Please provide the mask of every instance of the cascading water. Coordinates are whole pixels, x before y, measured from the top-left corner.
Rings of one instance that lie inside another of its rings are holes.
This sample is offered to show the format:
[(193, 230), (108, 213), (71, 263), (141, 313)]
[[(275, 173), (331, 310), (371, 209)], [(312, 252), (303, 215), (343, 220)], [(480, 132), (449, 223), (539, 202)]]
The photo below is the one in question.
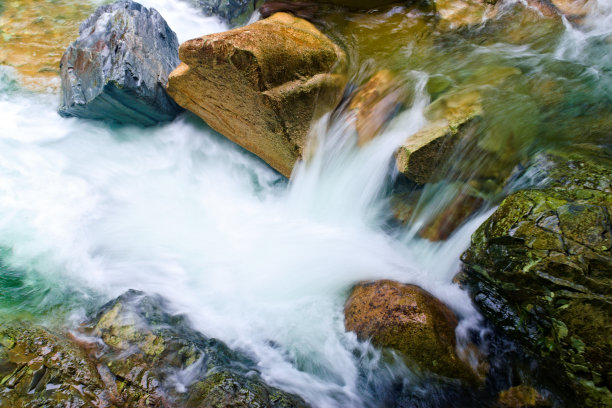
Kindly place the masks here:
[[(323, 119), (314, 127), (311, 142), (313, 155), (297, 167), (289, 183), (254, 156), (236, 146), (187, 113), (168, 124), (146, 129), (61, 118), (56, 114), (57, 94), (34, 94), (19, 88), (14, 71), (3, 68), (0, 79), (0, 259), (6, 272), (0, 279), (0, 308), (4, 314), (30, 313), (48, 319), (61, 315), (78, 321), (85, 311), (131, 288), (159, 294), (170, 300), (176, 312), (185, 313), (197, 329), (252, 354), (266, 381), (300, 395), (316, 407), (379, 406), (379, 392), (398, 378), (411, 378), (406, 366), (381, 362), (379, 353), (344, 330), (343, 307), (350, 287), (361, 280), (387, 278), (422, 286), (453, 308), (467, 325), (476, 325), (479, 319), (466, 294), (450, 281), (459, 268), (459, 255), (468, 245), (469, 237), (488, 214), (485, 210), (467, 222), (446, 241), (436, 244), (416, 237), (417, 226), (389, 234), (385, 229), (386, 189), (392, 179), (391, 161), (398, 144), (425, 124), (424, 110), (430, 100), (426, 82), (436, 73), (431, 66), (413, 67), (405, 73), (414, 86), (412, 104), (391, 121), (382, 135), (360, 149), (348, 114)], [(213, 18), (202, 17), (185, 3), (161, 0), (146, 0), (141, 3), (157, 8), (182, 40), (228, 28)], [(568, 24), (561, 44), (554, 53), (559, 60), (576, 58), (574, 41), (609, 37), (610, 5), (600, 0), (580, 31)], [(521, 59), (527, 68), (552, 54), (512, 45), (493, 44), (472, 49), (464, 69), (484, 58), (515, 62)], [(425, 222), (415, 216), (413, 226)]]

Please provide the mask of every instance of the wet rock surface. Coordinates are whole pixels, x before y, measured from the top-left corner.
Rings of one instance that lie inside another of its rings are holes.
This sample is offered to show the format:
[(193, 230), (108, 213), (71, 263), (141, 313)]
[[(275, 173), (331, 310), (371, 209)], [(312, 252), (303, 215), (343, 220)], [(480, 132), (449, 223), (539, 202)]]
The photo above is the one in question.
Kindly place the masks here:
[(223, 343), (215, 339), (208, 338), (192, 329), (183, 316), (169, 314), (164, 299), (135, 291), (128, 292), (104, 306), (91, 322), (69, 335), (55, 334), (39, 326), (18, 323), (5, 325), (0, 328), (0, 381), (4, 387), (0, 392), (0, 406), (4, 407), (73, 405), (69, 406), (172, 407), (307, 407), (301, 398), (265, 384), (254, 368), (255, 364), (246, 356), (230, 349)]
[(474, 233), (470, 247), (463, 256), (465, 269), (460, 279), (469, 289), (476, 304), (487, 318), (507, 335), (517, 340), (541, 361), (542, 370), (557, 373), (557, 387), (567, 388), (568, 405), (580, 401), (580, 406), (596, 407), (612, 405), (612, 345), (609, 340), (612, 336), (612, 243), (611, 232), (612, 196), (610, 186), (612, 160), (600, 151), (598, 158), (590, 155), (598, 149), (582, 152), (577, 150), (571, 153), (541, 154), (525, 169), (518, 183), (539, 185), (540, 189), (519, 190), (505, 199), (494, 214)]
[(475, 375), (469, 366), (459, 359), (455, 351), (456, 344), (455, 331), (457, 319), (452, 311), (429, 293), (418, 287), (388, 280), (382, 280), (356, 285), (345, 305), (345, 326), (348, 331), (354, 331), (360, 339), (370, 339), (374, 345), (395, 349), (403, 355), (409, 365), (416, 365), (420, 370), (441, 375), (446, 377), (474, 381)]
[(59, 68), (58, 63), (66, 47), (75, 38), (78, 31), (79, 24), (93, 12), (94, 8), (90, 3), (74, 0), (57, 0), (52, 2), (47, 0), (0, 1), (0, 64), (15, 68), (20, 75), (19, 80), (20, 84), (29, 89), (37, 91), (55, 91), (60, 88)]
[(79, 38), (68, 47), (61, 60), (60, 66), (62, 85), (59, 113), (63, 116), (74, 116), (91, 119), (110, 120), (120, 123), (150, 125), (173, 119), (180, 109), (165, 91), (168, 75), (179, 64), (177, 36), (155, 9), (148, 9), (130, 0), (121, 0), (115, 3), (99, 7), (80, 27)]
[(355, 92), (349, 105), (348, 110), (353, 112), (356, 118), (355, 123), (358, 134), (358, 145), (363, 146), (378, 135), (388, 121), (399, 108), (405, 95), (397, 79), (391, 71), (387, 70), (380, 70), (374, 75), (361, 87)]
[(301, 158), (311, 122), (335, 107), (340, 102), (346, 82), (346, 58), (344, 52), (310, 23), (287, 13), (277, 13), (270, 17), (241, 28), (193, 39), (182, 44), (179, 51), (182, 63), (169, 77), (168, 92), (183, 107), (195, 113), (221, 134), (257, 155), (285, 176), (289, 176), (296, 161)]
[(55, 334), (41, 327), (24, 323), (3, 323), (0, 327), (0, 407), (7, 408), (30, 407), (53, 407), (57, 406), (88, 407), (93, 406), (108, 407), (112, 405), (113, 396), (97, 371), (96, 364), (90, 360), (85, 352), (63, 336)]
[(431, 122), (415, 134), (409, 136), (399, 148), (396, 154), (396, 166), (399, 172), (403, 174), (409, 179), (419, 184), (435, 181), (439, 175), (437, 172), (454, 151), (461, 139), (470, 137), (481, 119), (483, 112), (480, 99), (480, 92), (469, 90), (441, 97), (428, 107), (426, 112)]

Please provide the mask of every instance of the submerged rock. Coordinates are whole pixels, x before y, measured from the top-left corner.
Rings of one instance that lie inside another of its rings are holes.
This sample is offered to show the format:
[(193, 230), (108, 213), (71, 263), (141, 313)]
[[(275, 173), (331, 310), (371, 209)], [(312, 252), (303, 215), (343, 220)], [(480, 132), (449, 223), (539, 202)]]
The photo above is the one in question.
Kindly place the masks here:
[(419, 230), (419, 235), (431, 241), (440, 241), (445, 240), (460, 226), (476, 211), (485, 203), (484, 199), (461, 191), (448, 205), (440, 211), (425, 225)]
[(0, 332), (0, 407), (51, 406), (65, 406), (134, 407), (138, 406), (157, 407), (241, 407), (300, 408), (308, 406), (301, 398), (265, 384), (255, 369), (255, 364), (243, 354), (233, 351), (220, 341), (206, 337), (192, 329), (184, 317), (169, 314), (163, 299), (135, 291), (128, 292), (104, 306), (94, 319), (71, 335), (56, 335), (41, 327), (23, 324), (1, 325)]
[(150, 125), (173, 119), (180, 109), (165, 91), (168, 75), (178, 64), (178, 38), (155, 9), (148, 9), (130, 0), (121, 0), (115, 3), (99, 7), (80, 27), (79, 38), (68, 47), (61, 60), (60, 66), (62, 83), (61, 101), (59, 112), (62, 116), (75, 116), (84, 118), (113, 120), (120, 123)]
[(441, 97), (428, 107), (426, 113), (431, 121), (426, 127), (409, 137), (399, 148), (396, 154), (396, 166), (399, 172), (403, 174), (409, 179), (419, 184), (435, 181), (435, 173), (450, 155), (461, 138), (467, 137), (474, 129), (481, 117), (483, 112), (480, 100), (480, 93), (476, 91), (467, 91)]
[(162, 298), (149, 296), (137, 291), (130, 291), (104, 307), (92, 323), (89, 334), (100, 338), (108, 348), (106, 355), (108, 369), (119, 381), (121, 389), (134, 389), (128, 393), (144, 397), (169, 395), (172, 401), (194, 407), (256, 406), (267, 407), (307, 407), (301, 398), (266, 385), (256, 371), (254, 362), (241, 353), (233, 351), (220, 341), (206, 337), (192, 329), (183, 316), (171, 315), (165, 311), (166, 305)]
[(612, 159), (601, 155), (594, 157), (583, 153), (541, 155), (524, 173), (522, 177), (541, 184), (542, 189), (520, 190), (507, 197), (492, 216), (473, 234), (470, 248), (463, 254), (464, 272), (458, 277), (469, 289), (477, 306), (503, 332), (520, 342), (540, 360), (544, 371), (556, 373), (555, 384), (564, 393), (568, 390), (568, 405), (578, 401), (582, 407), (612, 406), (612, 274), (612, 191), (610, 187), (612, 172)]
[(18, 1), (0, 1), (0, 65), (10, 66), (16, 69), (20, 75), (19, 81), (22, 86), (37, 91), (59, 90), (60, 84), (58, 61), (65, 49), (66, 44), (73, 40), (80, 23), (95, 10), (91, 3), (75, 0), (22, 0)]
[(356, 120), (356, 127), (358, 135), (358, 145), (362, 146), (371, 140), (381, 131), (392, 115), (398, 108), (405, 96), (403, 90), (394, 75), (388, 70), (380, 70), (370, 78), (370, 80), (356, 91), (348, 107), (349, 111), (355, 112)]
[(475, 374), (467, 364), (460, 360), (455, 352), (456, 341), (455, 331), (458, 321), (453, 312), (441, 302), (419, 287), (387, 280), (358, 284), (353, 290), (345, 305), (345, 326), (347, 330), (355, 332), (360, 339), (370, 339), (374, 345), (395, 349), (403, 355), (409, 365), (416, 365), (420, 370), (437, 374), (445, 377), (462, 379), (471, 382), (475, 380)]
[(179, 52), (182, 63), (169, 77), (168, 92), (182, 106), (198, 115), (217, 131), (260, 157), (285, 176), (289, 176), (296, 161), (301, 157), (311, 122), (335, 107), (341, 99), (346, 82), (346, 57), (342, 50), (308, 22), (287, 13), (276, 13), (271, 17), (244, 27), (187, 41), (181, 45)]

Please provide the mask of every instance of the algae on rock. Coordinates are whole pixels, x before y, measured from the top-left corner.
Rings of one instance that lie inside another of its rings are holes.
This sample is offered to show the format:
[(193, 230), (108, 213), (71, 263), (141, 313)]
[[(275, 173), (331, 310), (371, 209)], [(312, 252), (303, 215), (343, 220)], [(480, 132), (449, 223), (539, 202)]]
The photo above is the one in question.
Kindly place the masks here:
[(612, 196), (610, 186), (612, 175), (612, 159), (600, 156), (594, 159), (589, 154), (577, 152), (546, 154), (535, 159), (521, 177), (540, 182), (540, 189), (520, 190), (507, 197), (492, 216), (473, 234), (470, 248), (463, 255), (465, 267), (459, 278), (469, 289), (475, 302), (485, 316), (504, 332), (519, 341), (542, 360), (543, 368), (559, 372), (558, 385), (569, 385), (572, 394), (568, 398), (579, 401), (587, 408), (612, 405), (612, 281)]
[[(255, 364), (243, 354), (230, 349), (220, 341), (206, 337), (192, 329), (184, 317), (166, 312), (167, 305), (162, 298), (130, 290), (102, 308), (94, 319), (74, 332), (56, 334), (40, 326), (24, 323), (0, 324), (0, 408), (73, 406), (126, 407), (142, 406), (155, 407), (209, 406), (214, 407), (237, 406), (241, 407), (256, 406), (272, 408), (306, 408), (307, 404), (299, 397), (267, 385), (255, 370)], [(190, 370), (190, 380), (181, 379), (180, 372)]]

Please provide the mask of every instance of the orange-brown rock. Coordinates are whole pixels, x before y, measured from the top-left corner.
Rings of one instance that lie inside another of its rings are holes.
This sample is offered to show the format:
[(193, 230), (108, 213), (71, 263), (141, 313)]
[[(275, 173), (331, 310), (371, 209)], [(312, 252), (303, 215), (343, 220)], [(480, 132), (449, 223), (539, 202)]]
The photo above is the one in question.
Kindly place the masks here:
[(450, 309), (430, 294), (419, 287), (388, 280), (383, 280), (358, 284), (353, 290), (345, 306), (345, 326), (347, 330), (355, 332), (360, 339), (370, 339), (374, 345), (395, 349), (403, 355), (408, 364), (415, 365), (425, 372), (432, 372), (446, 377), (463, 379), (472, 382), (475, 378), (475, 374), (469, 366), (458, 358), (455, 349), (456, 344), (455, 331), (458, 322), (456, 317)]
[(551, 0), (551, 3), (563, 14), (572, 20), (579, 19), (586, 16), (589, 11), (589, 9), (592, 5), (592, 2), (585, 0)]
[(369, 81), (356, 91), (349, 105), (348, 110), (355, 112), (356, 122), (356, 127), (358, 135), (358, 145), (362, 146), (374, 138), (382, 129), (385, 124), (401, 102), (404, 96), (403, 90), (394, 75), (388, 70), (381, 70), (371, 77)]
[(260, 157), (285, 176), (289, 176), (296, 161), (301, 157), (311, 123), (324, 113), (336, 107), (340, 100), (347, 82), (346, 71), (347, 64), (344, 52), (310, 23), (287, 13), (277, 13), (268, 18), (244, 27), (187, 41), (180, 46), (179, 55), (182, 63), (170, 76), (167, 90), (178, 104), (198, 115), (217, 131)]

